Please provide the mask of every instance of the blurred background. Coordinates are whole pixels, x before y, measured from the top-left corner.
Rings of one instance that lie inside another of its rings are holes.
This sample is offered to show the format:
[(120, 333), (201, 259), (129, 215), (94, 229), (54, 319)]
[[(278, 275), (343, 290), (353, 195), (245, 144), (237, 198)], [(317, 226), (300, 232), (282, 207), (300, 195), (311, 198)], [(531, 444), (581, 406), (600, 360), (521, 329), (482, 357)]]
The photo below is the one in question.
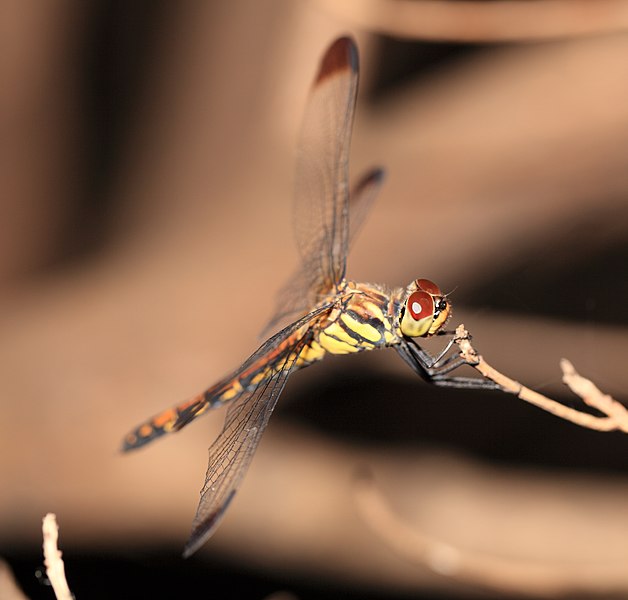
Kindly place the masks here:
[[(0, 551), (30, 599), (53, 597), (33, 575), (41, 562), (40, 520), (47, 511), (57, 512), (69, 583), (78, 598), (173, 597), (263, 598), (283, 589), (295, 598), (626, 597), (628, 589), (628, 435), (584, 430), (501, 393), (436, 390), (420, 382), (392, 351), (329, 359), (291, 378), (241, 490), (216, 535), (192, 560), (181, 559), (206, 467), (207, 448), (222, 426), (223, 413), (210, 414), (174, 436), (127, 457), (117, 451), (124, 433), (143, 419), (198, 392), (237, 366), (256, 348), (278, 289), (297, 263), (291, 218), (297, 135), (308, 90), (324, 48), (338, 35), (352, 33), (360, 47), (361, 79), (352, 150), (352, 176), (375, 164), (387, 168), (387, 181), (349, 258), (350, 277), (402, 287), (416, 277), (428, 277), (453, 294), (453, 326), (463, 321), (487, 360), (512, 377), (577, 408), (560, 383), (559, 359), (564, 355), (606, 392), (626, 401), (628, 310), (628, 3), (621, 1), (542, 0), (531, 2), (248, 0), (233, 2), (113, 0), (38, 2), (3, 0), (0, 7), (0, 507)], [(383, 501), (416, 539), (406, 553), (390, 545), (364, 510), (355, 474), (367, 468)]]

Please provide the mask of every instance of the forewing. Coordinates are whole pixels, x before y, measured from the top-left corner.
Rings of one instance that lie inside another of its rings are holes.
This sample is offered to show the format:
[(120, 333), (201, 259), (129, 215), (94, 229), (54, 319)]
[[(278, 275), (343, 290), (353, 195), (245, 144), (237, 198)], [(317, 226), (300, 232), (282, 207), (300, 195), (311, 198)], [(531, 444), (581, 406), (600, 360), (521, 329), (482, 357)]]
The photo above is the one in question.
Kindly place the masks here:
[(184, 549), (184, 556), (190, 556), (209, 538), (216, 528), (241, 483), (279, 396), (284, 388), (288, 376), (296, 366), (296, 360), (310, 338), (310, 326), (314, 325), (317, 318), (331, 308), (331, 303), (320, 306), (267, 340), (231, 377), (239, 377), (251, 369), (270, 369), (272, 374), (255, 388), (241, 394), (229, 407), (222, 432), (210, 447), (208, 467), (190, 537)]
[(358, 56), (354, 41), (344, 36), (333, 43), (323, 57), (307, 103), (300, 139), (296, 173), (295, 206), (295, 231), (303, 268), (309, 289), (331, 293), (344, 276), (348, 243), (348, 160), (358, 78)]
[(377, 196), (384, 178), (384, 171), (380, 168), (374, 168), (366, 173), (351, 190), (348, 246), (351, 246), (363, 224), (376, 196)]
[[(276, 310), (259, 337), (264, 337), (290, 319), (302, 314), (318, 302), (317, 290), (309, 288), (310, 284), (308, 272), (304, 270), (303, 265), (299, 265), (299, 267), (286, 282), (277, 295)], [(351, 190), (350, 197), (349, 231), (348, 242), (349, 248), (362, 226), (383, 181), (384, 173), (382, 169), (374, 168), (366, 173)], [(312, 293), (308, 293), (311, 289)]]
[(201, 497), (193, 523), (191, 534), (183, 553), (186, 558), (196, 551), (214, 532), (235, 494), (249, 466), (262, 434), (290, 373), (294, 369), (297, 357), (305, 342), (305, 338), (301, 338), (287, 348), (273, 375), (253, 391), (242, 395), (230, 405), (222, 432), (209, 449), (209, 462)]

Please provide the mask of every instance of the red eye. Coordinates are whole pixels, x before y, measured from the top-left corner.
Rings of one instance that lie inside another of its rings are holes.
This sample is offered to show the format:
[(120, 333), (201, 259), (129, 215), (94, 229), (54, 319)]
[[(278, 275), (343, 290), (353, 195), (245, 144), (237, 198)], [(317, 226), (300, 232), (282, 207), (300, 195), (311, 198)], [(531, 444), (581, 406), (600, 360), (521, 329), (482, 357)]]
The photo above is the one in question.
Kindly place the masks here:
[(430, 294), (424, 291), (417, 291), (410, 295), (407, 302), (407, 307), (412, 317), (417, 321), (424, 318), (433, 316), (434, 312), (434, 302)]
[(439, 296), (443, 295), (440, 289), (436, 284), (431, 281), (427, 279), (417, 279), (415, 282), (418, 288), (432, 295)]

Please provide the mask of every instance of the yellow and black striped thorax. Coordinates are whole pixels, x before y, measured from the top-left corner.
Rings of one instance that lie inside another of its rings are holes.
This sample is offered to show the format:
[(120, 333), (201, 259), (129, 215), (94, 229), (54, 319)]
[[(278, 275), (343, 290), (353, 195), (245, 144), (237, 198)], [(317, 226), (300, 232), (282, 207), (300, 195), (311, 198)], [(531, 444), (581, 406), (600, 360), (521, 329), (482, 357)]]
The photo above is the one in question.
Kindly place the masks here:
[(369, 284), (347, 282), (341, 292), (337, 295), (338, 299), (335, 307), (320, 320), (309, 345), (309, 352), (315, 361), (317, 353), (344, 354), (373, 349), (396, 343), (399, 338), (395, 321), (398, 310), (398, 301), (379, 287)]

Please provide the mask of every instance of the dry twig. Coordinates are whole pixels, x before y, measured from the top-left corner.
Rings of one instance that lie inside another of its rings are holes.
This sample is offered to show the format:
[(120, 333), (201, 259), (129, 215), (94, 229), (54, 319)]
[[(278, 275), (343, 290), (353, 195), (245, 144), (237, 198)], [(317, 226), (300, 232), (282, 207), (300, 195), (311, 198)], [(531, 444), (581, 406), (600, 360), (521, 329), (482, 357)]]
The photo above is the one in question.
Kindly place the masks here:
[(601, 431), (619, 430), (628, 433), (628, 412), (625, 407), (610, 396), (601, 392), (591, 381), (578, 374), (572, 364), (566, 359), (562, 359), (560, 364), (563, 372), (563, 382), (589, 406), (601, 412), (607, 416), (597, 416), (568, 407), (533, 390), (499, 372), (490, 365), (477, 352), (470, 342), (471, 336), (462, 324), (457, 327), (455, 341), (460, 350), (460, 355), (467, 364), (475, 368), (486, 378), (500, 385), (504, 391), (511, 393), (523, 400), (539, 407), (559, 417), (586, 428)]
[(57, 545), (58, 537), (58, 526), (56, 521), (56, 517), (53, 513), (49, 513), (44, 517), (42, 526), (44, 562), (46, 569), (46, 574), (55, 593), (57, 600), (73, 600), (74, 597), (70, 590), (65, 577), (64, 564), (62, 558), (62, 554)]
[(334, 2), (330, 0), (318, 0), (319, 4), (339, 17), (347, 20), (364, 29), (401, 37), (476, 42), (549, 39), (610, 33), (625, 30), (628, 26), (628, 7), (625, 0), (533, 0), (469, 0), (465, 2), (450, 0), (348, 0), (342, 2)]
[(569, 593), (611, 593), (625, 590), (625, 563), (621, 561), (582, 562), (542, 561), (531, 559), (501, 556), (461, 549), (409, 525), (393, 512), (370, 476), (363, 475), (356, 480), (355, 497), (359, 513), (371, 530), (395, 552), (407, 560), (462, 583), (481, 586), (498, 592), (523, 594), (545, 598), (560, 596)]
[(19, 588), (12, 573), (10, 567), (0, 558), (0, 597), (3, 600), (28, 600), (27, 598)]

